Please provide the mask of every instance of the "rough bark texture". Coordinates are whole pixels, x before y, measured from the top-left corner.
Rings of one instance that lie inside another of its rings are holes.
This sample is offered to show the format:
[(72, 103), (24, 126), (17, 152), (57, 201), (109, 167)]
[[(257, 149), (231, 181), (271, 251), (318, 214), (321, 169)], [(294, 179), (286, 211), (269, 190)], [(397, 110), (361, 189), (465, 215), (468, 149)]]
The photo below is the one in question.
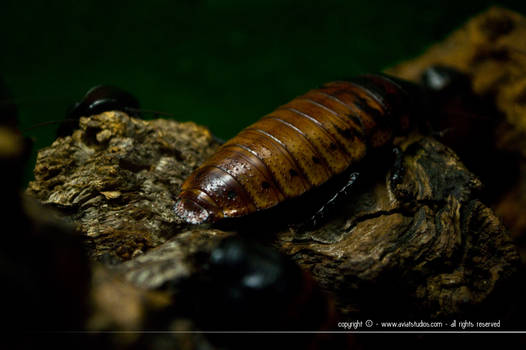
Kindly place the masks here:
[(77, 225), (87, 238), (90, 254), (98, 260), (114, 263), (131, 258), (162, 243), (179, 231), (178, 220), (173, 214), (174, 198), (183, 180), (192, 170), (212, 153), (217, 145), (208, 129), (189, 123), (179, 123), (160, 119), (150, 122), (130, 118), (122, 112), (109, 112), (101, 115), (81, 119), (79, 129), (71, 136), (57, 139), (52, 146), (39, 152), (35, 173), (35, 180), (29, 184), (28, 193), (40, 199), (44, 204), (59, 208)]
[(494, 292), (498, 284), (508, 280), (516, 272), (517, 252), (506, 231), (493, 212), (476, 198), (481, 186), (479, 180), (465, 168), (455, 154), (445, 146), (430, 138), (425, 138), (412, 144), (406, 150), (404, 160), (405, 172), (400, 182), (395, 185), (385, 180), (386, 175), (361, 191), (334, 221), (341, 224), (331, 223), (319, 230), (300, 235), (301, 240), (296, 242), (294, 234), (282, 233), (278, 235), (278, 246), (284, 252), (313, 273), (320, 285), (335, 294), (342, 313), (355, 312), (387, 317), (414, 316), (442, 319), (465, 314), (472, 307), (481, 303)]
[[(494, 186), (503, 188), (505, 182), (508, 187), (501, 190), (496, 198), (491, 204), (496, 213), (511, 232), (512, 236), (520, 246), (522, 261), (526, 263), (526, 220), (522, 209), (526, 207), (526, 55), (526, 19), (518, 13), (501, 8), (495, 7), (474, 18), (443, 41), (433, 46), (422, 55), (388, 70), (392, 74), (411, 80), (417, 81), (424, 70), (431, 65), (438, 64), (450, 66), (468, 74), (472, 78), (473, 88), (477, 94), (494, 101), (498, 109), (502, 114), (490, 138), (486, 141), (491, 142), (491, 149), (499, 155), (498, 159), (486, 159), (485, 172), (496, 172)], [(503, 158), (510, 160), (502, 164), (494, 164)]]
[[(271, 244), (312, 274), (317, 283), (334, 298), (343, 321), (358, 318), (447, 320), (457, 318), (502, 319), (503, 328), (525, 326), (517, 322), (517, 317), (524, 309), (517, 295), (523, 286), (512, 285), (520, 278), (519, 255), (504, 225), (482, 199), (489, 185), (480, 181), (485, 175), (471, 173), (454, 151), (433, 138), (416, 134), (398, 141), (403, 151), (403, 167), (374, 173), (358, 187), (349, 199), (335, 210), (321, 228), (308, 231), (293, 228), (272, 232), (260, 240)], [(218, 145), (207, 129), (194, 124), (163, 120), (145, 121), (134, 119), (121, 112), (108, 112), (81, 119), (79, 129), (70, 136), (58, 139), (49, 147), (40, 151), (35, 171), (35, 181), (30, 183), (27, 194), (56, 209), (80, 230), (92, 261), (92, 285), (90, 299), (94, 309), (86, 324), (87, 329), (133, 329), (149, 327), (178, 330), (195, 328), (191, 320), (172, 316), (185, 301), (177, 298), (184, 282), (201, 272), (200, 256), (205, 256), (225, 237), (237, 234), (207, 227), (186, 227), (173, 214), (174, 199), (182, 182)], [(427, 66), (438, 63), (450, 65), (472, 75), (475, 92), (487, 99), (494, 98), (501, 113), (498, 130), (491, 142), (500, 150), (520, 155), (509, 159), (524, 165), (526, 122), (524, 117), (525, 55), (526, 20), (515, 13), (495, 8), (469, 21), (467, 25), (417, 59), (392, 69), (390, 73), (415, 80)], [(504, 189), (491, 204), (506, 220), (516, 237), (523, 236), (525, 224), (522, 215), (526, 174), (521, 172), (514, 190)], [(189, 344), (209, 344), (206, 337), (165, 335), (163, 340), (137, 336), (121, 340), (120, 346), (152, 344), (158, 341), (182, 347)]]

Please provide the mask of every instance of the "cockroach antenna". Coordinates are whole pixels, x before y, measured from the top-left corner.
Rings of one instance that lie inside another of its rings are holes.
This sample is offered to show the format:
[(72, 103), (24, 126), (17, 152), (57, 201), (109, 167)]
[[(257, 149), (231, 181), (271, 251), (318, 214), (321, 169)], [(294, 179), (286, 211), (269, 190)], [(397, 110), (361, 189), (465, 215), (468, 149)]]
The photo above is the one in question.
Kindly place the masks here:
[(66, 118), (59, 120), (49, 120), (35, 124), (21, 131), (26, 132), (45, 126), (60, 124), (57, 132), (57, 136), (63, 136), (70, 135), (78, 125), (79, 118), (83, 116), (88, 116), (102, 113), (106, 111), (115, 110), (120, 110), (134, 117), (138, 117), (142, 114), (151, 114), (155, 117), (162, 116), (175, 117), (175, 114), (157, 110), (141, 108), (139, 101), (134, 95), (118, 87), (106, 85), (97, 85), (89, 90), (80, 101), (75, 103), (67, 109)]

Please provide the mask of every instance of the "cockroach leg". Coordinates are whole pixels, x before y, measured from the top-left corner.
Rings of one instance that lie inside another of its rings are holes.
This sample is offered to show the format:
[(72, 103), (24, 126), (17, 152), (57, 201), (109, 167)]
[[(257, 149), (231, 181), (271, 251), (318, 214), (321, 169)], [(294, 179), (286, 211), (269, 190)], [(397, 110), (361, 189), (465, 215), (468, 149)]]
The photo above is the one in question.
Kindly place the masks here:
[(405, 172), (405, 168), (403, 164), (403, 153), (401, 149), (397, 147), (393, 147), (393, 153), (394, 161), (392, 166), (390, 172), (389, 178), (391, 186), (393, 186), (400, 183), (402, 179)]
[(351, 172), (346, 183), (328, 200), (309, 218), (294, 228), (304, 231), (318, 227), (322, 223), (324, 222), (328, 214), (340, 203), (344, 200), (349, 197), (360, 174), (359, 172)]

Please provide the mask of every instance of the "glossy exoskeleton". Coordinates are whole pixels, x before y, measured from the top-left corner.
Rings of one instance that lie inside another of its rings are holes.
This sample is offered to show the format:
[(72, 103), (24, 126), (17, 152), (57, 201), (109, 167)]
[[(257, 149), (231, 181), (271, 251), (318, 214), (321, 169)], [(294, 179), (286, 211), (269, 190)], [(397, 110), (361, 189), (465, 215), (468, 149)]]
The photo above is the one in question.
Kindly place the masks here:
[(194, 302), (189, 308), (196, 317), (200, 328), (204, 330), (317, 330), (332, 327), (335, 315), (334, 306), (313, 280), (310, 274), (269, 246), (236, 237), (231, 237), (222, 241), (212, 252), (198, 281), (194, 281), (188, 298)]
[(313, 192), (327, 192), (334, 190), (333, 182), (337, 179), (340, 184), (336, 191), (348, 188), (360, 174), (356, 170), (363, 161), (379, 150), (390, 147), (395, 136), (408, 132), (414, 123), (413, 117), (422, 99), (420, 87), (388, 75), (362, 75), (348, 81), (336, 81), (324, 85), (292, 100), (243, 130), (236, 136), (221, 146), (215, 154), (191, 174), (183, 184), (175, 208), (176, 215), (186, 222), (191, 224), (212, 223), (225, 218), (238, 218), (267, 211), (282, 203), (301, 202)]
[[(216, 333), (209, 336), (212, 341), (227, 348), (242, 348), (266, 349), (278, 343), (282, 346), (290, 341), (293, 348), (321, 349), (326, 348), (348, 348), (354, 339), (348, 336), (332, 337), (326, 334), (313, 334), (337, 329), (338, 317), (333, 299), (317, 285), (309, 272), (302, 269), (295, 263), (272, 247), (261, 243), (236, 236), (232, 236), (223, 240), (209, 254), (198, 258), (198, 265), (202, 268), (179, 287), (182, 291), (174, 302), (179, 302), (178, 310), (186, 317), (192, 319), (198, 330)], [(276, 338), (280, 331), (305, 332), (290, 339)], [(240, 334), (228, 334), (231, 332), (251, 334), (247, 338)], [(265, 332), (259, 336), (254, 332)]]
[(99, 85), (90, 89), (82, 99), (69, 108), (66, 114), (66, 119), (62, 122), (57, 131), (57, 136), (63, 136), (70, 135), (78, 126), (78, 119), (83, 116), (89, 116), (102, 113), (106, 111), (117, 110), (123, 111), (133, 116), (137, 116), (140, 105), (138, 99), (130, 93), (115, 86)]
[[(175, 215), (189, 224), (237, 222), (246, 222), (255, 217), (263, 218), (262, 222), (274, 221), (281, 216), (295, 220), (304, 220), (293, 211), (315, 212), (309, 219), (326, 214), (326, 209), (338, 199), (345, 198), (356, 183), (371, 177), (371, 169), (386, 161), (385, 150), (393, 150), (393, 139), (415, 129), (432, 134), (451, 147), (478, 173), (484, 174), (490, 154), (491, 140), (497, 114), (490, 100), (473, 93), (469, 76), (452, 68), (441, 66), (430, 66), (422, 76), (420, 85), (383, 74), (368, 74), (348, 80), (328, 83), (290, 101), (243, 130), (236, 136), (221, 146), (214, 155), (192, 173), (183, 184), (175, 206)], [(320, 204), (315, 205), (310, 203), (320, 199)], [(491, 158), (497, 161), (502, 157), (496, 156)], [(394, 164), (400, 164), (399, 158)]]

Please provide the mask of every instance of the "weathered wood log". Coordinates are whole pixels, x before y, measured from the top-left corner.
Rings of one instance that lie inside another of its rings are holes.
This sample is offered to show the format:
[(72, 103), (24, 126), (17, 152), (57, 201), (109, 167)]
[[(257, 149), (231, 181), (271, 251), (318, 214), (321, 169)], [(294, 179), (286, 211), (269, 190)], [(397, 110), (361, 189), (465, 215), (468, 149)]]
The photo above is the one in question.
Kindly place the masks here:
[(179, 123), (162, 120), (149, 122), (133, 119), (120, 112), (112, 112), (80, 120), (80, 129), (71, 136), (60, 138), (50, 147), (40, 151), (35, 169), (35, 181), (30, 183), (28, 193), (40, 199), (44, 204), (54, 206), (68, 213), (68, 217), (79, 225), (80, 230), (85, 233), (90, 250), (90, 254), (100, 260), (117, 262), (126, 260), (162, 243), (178, 231), (178, 220), (173, 214), (174, 196), (185, 177), (214, 150), (217, 144), (207, 129), (191, 123)]
[[(449, 316), (463, 312), (463, 308), (479, 303), (493, 292), (495, 285), (509, 278), (515, 269), (516, 255), (504, 229), (490, 210), (476, 199), (481, 183), (462, 164), (452, 151), (430, 138), (422, 138), (406, 147), (401, 181), (395, 185), (388, 183), (389, 174), (379, 173), (375, 182), (364, 185), (335, 218), (320, 229), (309, 233), (268, 232), (269, 237), (276, 236), (275, 246), (311, 271), (322, 286), (335, 294), (344, 312), (355, 294), (371, 295), (371, 290), (390, 292), (362, 302), (374, 305), (392, 300), (387, 304), (403, 305), (390, 297), (399, 285), (405, 290), (395, 294), (412, 298), (413, 312), (420, 311), (429, 316)], [(41, 152), (36, 170), (36, 181), (30, 184), (29, 191), (45, 203), (67, 211), (94, 244), (93, 256), (102, 258), (107, 250), (123, 258), (133, 258), (133, 252), (163, 243), (163, 239), (177, 234), (177, 218), (172, 215), (173, 198), (186, 172), (167, 166), (176, 162), (176, 154), (187, 154), (187, 150), (181, 147), (169, 156), (165, 153), (153, 154), (150, 150), (163, 142), (153, 137), (149, 140), (142, 135), (168, 135), (162, 126), (177, 130), (178, 122), (152, 122), (158, 128), (156, 133), (151, 131), (150, 122), (138, 121), (115, 111), (82, 120), (80, 130), (72, 137), (57, 140), (52, 147)], [(180, 269), (186, 256), (173, 252), (172, 269)], [(208, 230), (188, 236), (188, 241), (209, 239)], [(476, 257), (474, 253), (482, 243), (486, 244), (488, 254)], [(206, 140), (205, 147), (212, 142), (207, 131), (202, 129), (200, 140)], [(159, 284), (139, 279), (138, 284), (153, 287)], [(471, 260), (478, 258), (481, 264), (470, 269)], [(473, 275), (481, 266), (485, 267), (476, 279)], [(163, 272), (158, 271), (155, 278), (162, 278)], [(164, 273), (170, 275), (175, 272), (168, 269)], [(111, 130), (123, 131), (119, 135)], [(147, 255), (135, 259), (147, 259)]]
[(285, 232), (278, 235), (280, 249), (313, 273), (319, 283), (336, 294), (343, 312), (352, 312), (351, 306), (361, 305), (361, 311), (382, 316), (398, 317), (402, 314), (425, 317), (450, 317), (463, 314), (467, 309), (481, 302), (494, 292), (497, 284), (509, 279), (516, 269), (517, 257), (515, 248), (497, 217), (477, 199), (476, 194), (481, 185), (477, 178), (466, 169), (450, 149), (431, 139), (425, 138), (406, 149), (404, 161), (406, 171), (401, 182), (393, 187), (386, 183), (385, 176), (353, 199), (344, 216), (337, 218), (341, 225), (331, 229), (329, 236), (327, 228), (310, 233), (308, 239), (303, 235), (300, 242), (295, 242), (295, 236)]
[[(175, 189), (182, 179), (217, 145), (208, 131), (191, 123), (182, 124), (161, 120), (150, 123), (132, 119), (117, 112), (82, 120), (85, 131), (56, 141), (52, 146), (40, 153), (40, 160), (35, 171), (38, 180), (30, 185), (40, 196), (49, 196), (49, 201), (39, 201), (48, 208), (44, 208), (32, 198), (21, 199), (16, 186), (9, 186), (4, 192), (10, 210), (5, 217), (17, 227), (17, 234), (10, 234), (0, 257), (14, 289), (3, 289), (3, 300), (13, 305), (5, 309), (14, 328), (32, 331), (53, 331), (46, 339), (59, 346), (70, 345), (79, 348), (92, 348), (94, 343), (105, 348), (127, 348), (143, 344), (149, 346), (157, 341), (147, 334), (132, 332), (152, 328), (165, 329), (169, 323), (172, 330), (181, 331), (195, 329), (190, 321), (178, 317), (164, 318), (161, 311), (171, 307), (170, 293), (153, 291), (166, 280), (186, 277), (194, 271), (184, 267), (184, 259), (194, 251), (203, 251), (207, 246), (218, 242), (200, 231), (197, 239), (183, 239), (189, 235), (182, 234), (175, 236), (184, 240), (182, 245), (160, 244), (177, 232), (177, 220), (170, 215), (173, 204), (168, 203), (174, 195), (167, 188)], [(4, 174), (10, 177), (3, 184), (20, 180), (23, 167), (23, 141), (18, 134), (10, 132), (10, 143), (2, 153), (1, 164), (14, 170)], [(210, 347), (206, 339), (199, 335), (164, 335), (175, 348), (181, 348), (188, 342)], [(63, 341), (57, 332), (84, 331), (126, 331), (111, 337), (102, 334), (88, 339), (80, 334), (72, 341)], [(172, 254), (163, 262), (156, 254), (153, 265), (141, 252), (159, 244), (159, 253), (166, 251)], [(144, 180), (144, 173), (157, 174), (157, 172), (172, 173), (173, 178)], [(41, 342), (41, 334), (29, 333), (28, 345)], [(122, 260), (130, 260), (112, 270), (107, 268)], [(11, 249), (15, 245), (28, 247), (20, 251)], [(183, 155), (177, 152), (186, 148), (188, 152)], [(157, 171), (148, 172), (152, 163)], [(28, 289), (26, 278), (33, 280)], [(138, 198), (129, 192), (142, 193)], [(134, 252), (139, 258), (130, 261)], [(93, 159), (97, 153), (101, 158)]]
[(526, 205), (526, 44), (523, 39), (526, 35), (526, 19), (517, 13), (502, 8), (494, 7), (474, 18), (443, 41), (434, 45), (422, 55), (388, 70), (392, 74), (411, 80), (417, 81), (424, 70), (431, 65), (437, 64), (450, 66), (468, 74), (472, 78), (473, 88), (478, 95), (494, 101), (501, 115), (485, 141), (489, 144), (482, 146), (484, 157), (478, 167), (478, 175), (488, 179), (485, 183), (486, 187), (499, 189), (490, 204), (504, 223), (511, 231), (512, 236), (520, 246), (523, 263), (526, 263), (526, 223), (522, 210)]

